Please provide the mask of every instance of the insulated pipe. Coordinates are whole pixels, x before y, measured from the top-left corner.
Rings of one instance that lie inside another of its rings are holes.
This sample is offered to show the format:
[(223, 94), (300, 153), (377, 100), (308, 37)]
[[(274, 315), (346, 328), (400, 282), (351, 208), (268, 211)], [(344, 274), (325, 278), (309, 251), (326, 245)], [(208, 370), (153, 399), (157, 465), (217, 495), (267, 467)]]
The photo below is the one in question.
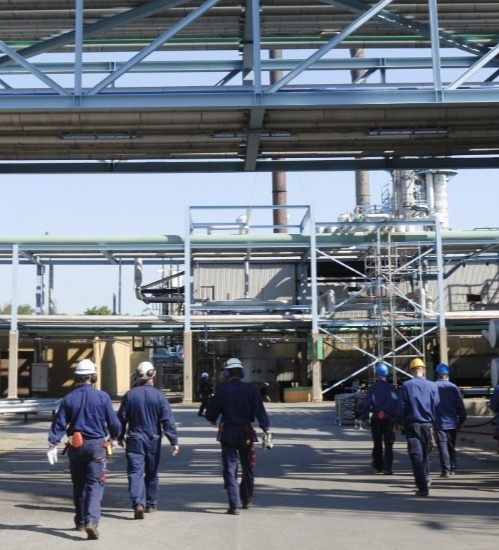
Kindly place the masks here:
[(434, 172), (433, 181), (434, 179), (435, 209), (441, 220), (443, 230), (449, 230), (449, 219), (448, 196), (448, 181), (449, 177), (455, 175), (457, 172), (453, 170), (439, 170)]
[[(127, 245), (127, 251), (137, 249), (137, 253), (142, 251), (141, 247), (167, 247), (173, 245), (183, 245), (185, 239), (176, 235), (159, 235), (139, 238), (135, 236), (96, 236), (84, 238), (64, 237), (0, 237), (0, 245), (12, 249), (13, 243), (22, 249), (36, 248), (39, 254), (46, 253), (45, 249), (52, 246), (56, 249), (61, 246), (66, 251), (71, 250), (75, 252), (82, 251), (89, 252), (94, 246), (98, 250), (115, 246)], [(302, 234), (271, 234), (209, 235), (190, 235), (190, 242), (192, 247), (242, 244), (251, 246), (272, 245), (308, 245), (310, 241), (310, 236)], [(361, 230), (363, 224), (352, 224), (352, 233), (333, 234), (317, 234), (317, 242), (323, 244), (343, 244), (368, 243), (374, 241), (372, 232)], [(499, 239), (499, 230), (453, 230), (442, 232), (443, 244), (462, 241), (467, 242), (483, 241), (492, 242)], [(390, 239), (399, 242), (426, 241), (435, 241), (434, 231), (419, 231), (409, 234), (399, 230), (404, 224), (393, 224), (389, 222), (383, 225), (394, 226), (394, 232), (390, 234)]]
[(433, 173), (434, 172), (430, 171), (425, 172), (426, 195), (429, 211), (431, 214), (435, 209), (435, 196), (433, 182)]

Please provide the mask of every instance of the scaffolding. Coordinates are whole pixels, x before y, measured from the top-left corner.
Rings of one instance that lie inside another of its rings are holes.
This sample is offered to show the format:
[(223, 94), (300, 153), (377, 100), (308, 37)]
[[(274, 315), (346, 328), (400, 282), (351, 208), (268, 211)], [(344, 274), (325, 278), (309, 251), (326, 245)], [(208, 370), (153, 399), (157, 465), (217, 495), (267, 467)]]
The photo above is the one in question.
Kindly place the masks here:
[[(365, 358), (365, 366), (325, 389), (324, 393), (367, 370), (370, 376), (374, 379), (374, 366), (381, 361), (391, 364), (395, 383), (398, 373), (408, 376), (403, 368), (412, 357), (427, 357), (428, 338), (437, 339), (442, 336), (438, 332), (445, 324), (445, 318), (441, 319), (442, 310), (432, 309), (440, 304), (427, 296), (426, 283), (430, 280), (438, 280), (438, 288), (443, 288), (443, 277), (437, 266), (442, 264), (440, 234), (436, 222), (425, 220), (423, 229), (426, 237), (423, 243), (420, 233), (413, 231), (424, 222), (418, 221), (391, 222), (387, 221), (370, 224), (364, 243), (354, 246), (339, 245), (334, 249), (317, 247), (317, 257), (335, 262), (348, 270), (355, 281), (355, 291), (320, 315), (318, 323), (320, 332), (326, 340), (336, 341), (357, 351)], [(333, 233), (340, 228), (347, 244), (349, 235), (355, 235), (355, 229), (367, 229), (356, 223), (347, 228), (343, 222), (332, 226)], [(363, 348), (361, 336), (370, 333), (371, 348)], [(345, 251), (349, 253), (349, 260), (355, 254), (356, 268), (347, 263)], [(402, 225), (411, 227), (412, 231), (405, 232), (396, 231)], [(360, 337), (351, 339), (344, 336), (348, 330)], [(363, 260), (360, 268), (358, 260)]]

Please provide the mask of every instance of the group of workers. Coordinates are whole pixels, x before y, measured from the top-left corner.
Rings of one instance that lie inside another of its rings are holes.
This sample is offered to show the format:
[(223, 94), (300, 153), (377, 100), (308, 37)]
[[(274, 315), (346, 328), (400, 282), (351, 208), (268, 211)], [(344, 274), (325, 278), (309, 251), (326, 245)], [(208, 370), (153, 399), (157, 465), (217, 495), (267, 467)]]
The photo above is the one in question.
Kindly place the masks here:
[[(58, 459), (58, 446), (65, 435), (69, 437), (63, 452), (68, 452), (73, 492), (75, 530), (86, 532), (88, 540), (99, 539), (99, 524), (107, 463), (106, 458), (115, 443), (126, 447), (128, 486), (135, 519), (144, 519), (144, 514), (153, 513), (157, 510), (162, 436), (167, 436), (173, 457), (179, 453), (178, 437), (175, 419), (168, 398), (152, 384), (156, 371), (150, 362), (141, 362), (135, 370), (136, 384), (123, 396), (117, 414), (108, 394), (94, 387), (97, 377), (95, 363), (85, 358), (76, 367), (74, 376), (77, 387), (63, 398), (49, 429), (49, 463), (54, 464)], [(228, 514), (239, 515), (241, 509), (249, 508), (253, 500), (254, 474), (254, 442), (257, 436), (251, 425), (256, 417), (265, 435), (269, 435), (269, 420), (260, 396), (253, 386), (243, 383), (244, 369), (240, 359), (232, 358), (224, 364), (224, 373), (227, 383), (221, 386), (210, 401), (205, 400), (199, 414), (206, 408), (206, 419), (214, 425), (220, 417), (218, 438), (222, 451), (223, 477), (229, 503)], [(238, 487), (238, 468), (241, 464), (241, 481)]]
[[(76, 530), (85, 531), (88, 539), (97, 540), (106, 469), (106, 458), (115, 443), (126, 447), (128, 486), (135, 519), (144, 519), (144, 514), (156, 512), (157, 507), (162, 436), (167, 436), (173, 457), (179, 452), (177, 428), (171, 407), (165, 395), (153, 385), (155, 370), (150, 362), (141, 362), (135, 370), (136, 384), (123, 396), (117, 414), (108, 394), (94, 387), (97, 377), (95, 363), (85, 358), (75, 367), (76, 388), (63, 398), (50, 427), (48, 457), (51, 464), (57, 462), (57, 448), (65, 435), (69, 436), (64, 451), (68, 453), (75, 511), (74, 521)], [(425, 379), (425, 364), (417, 358), (410, 362), (411, 378), (403, 383), (398, 391), (388, 380), (390, 367), (384, 363), (376, 365), (376, 381), (368, 388), (361, 410), (362, 419), (370, 422), (373, 445), (371, 466), (376, 473), (392, 475), (393, 445), (397, 428), (405, 435), (418, 496), (428, 497), (430, 484), (429, 455), (434, 446), (438, 447), (442, 478), (456, 475), (456, 432), (466, 420), (466, 412), (459, 388), (449, 381), (450, 368), (443, 363), (436, 367), (437, 380), (433, 382)], [(219, 423), (217, 438), (221, 445), (224, 483), (228, 498), (228, 515), (240, 515), (240, 509), (248, 509), (253, 501), (256, 432), (251, 425), (256, 420), (263, 431), (263, 443), (271, 445), (270, 423), (261, 396), (251, 384), (243, 383), (245, 371), (240, 359), (232, 358), (224, 363), (225, 384), (220, 385), (214, 393), (208, 376), (202, 375), (203, 388), (200, 392), (201, 405), (198, 413), (214, 424)], [(499, 384), (495, 389), (490, 405), (494, 412), (499, 413)], [(238, 485), (238, 469), (240, 465), (241, 479)]]
[(53, 465), (57, 460), (57, 447), (65, 435), (69, 437), (64, 451), (68, 454), (73, 491), (73, 498), (75, 510), (74, 523), (77, 530), (86, 532), (88, 539), (95, 540), (99, 538), (98, 526), (101, 515), (101, 504), (106, 476), (107, 457), (115, 443), (126, 447), (128, 485), (135, 519), (144, 519), (144, 513), (152, 513), (156, 510), (159, 481), (158, 473), (161, 449), (161, 440), (163, 433), (170, 442), (173, 456), (179, 452), (176, 424), (169, 402), (162, 392), (153, 386), (155, 370), (150, 362), (141, 362), (135, 370), (136, 384), (123, 397), (117, 414), (114, 410), (109, 395), (93, 386), (97, 379), (95, 363), (86, 358), (77, 364), (74, 375), (76, 388), (64, 397), (51, 424), (48, 440), (49, 444), (48, 458)]
[[(448, 366), (442, 363), (435, 368), (437, 379), (433, 382), (425, 378), (425, 363), (419, 358), (414, 358), (409, 367), (411, 378), (403, 383), (398, 391), (387, 379), (390, 367), (384, 363), (378, 364), (375, 370), (377, 379), (368, 389), (362, 407), (362, 419), (370, 422), (373, 445), (371, 465), (376, 473), (392, 475), (393, 446), (397, 429), (406, 437), (407, 447), (416, 486), (416, 496), (426, 497), (429, 495), (430, 477), (429, 454), (434, 447), (438, 447), (441, 477), (446, 478), (456, 475), (457, 466), (456, 457), (456, 446), (457, 432), (466, 420), (467, 416), (463, 400), (458, 387), (449, 380), (450, 370)], [(495, 412), (499, 412), (499, 385), (491, 401), (491, 409)]]

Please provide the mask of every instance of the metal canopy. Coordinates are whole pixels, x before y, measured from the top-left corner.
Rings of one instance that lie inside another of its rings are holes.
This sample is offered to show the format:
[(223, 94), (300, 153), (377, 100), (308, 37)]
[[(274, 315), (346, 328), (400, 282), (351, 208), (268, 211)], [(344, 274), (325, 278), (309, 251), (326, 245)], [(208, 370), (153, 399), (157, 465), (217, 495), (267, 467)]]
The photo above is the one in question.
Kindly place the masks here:
[[(378, 3), (356, 0), (314, 0), (303, 2), (288, 0), (214, 0), (92, 1), (88, 0), (31, 2), (0, 2), (0, 173), (155, 171), (207, 172), (382, 169), (432, 167), (497, 167), (499, 135), (498, 30), (499, 4), (493, 1), (382, 0)], [(282, 50), (282, 59), (269, 56), (269, 50)], [(282, 75), (271, 83), (270, 74)]]

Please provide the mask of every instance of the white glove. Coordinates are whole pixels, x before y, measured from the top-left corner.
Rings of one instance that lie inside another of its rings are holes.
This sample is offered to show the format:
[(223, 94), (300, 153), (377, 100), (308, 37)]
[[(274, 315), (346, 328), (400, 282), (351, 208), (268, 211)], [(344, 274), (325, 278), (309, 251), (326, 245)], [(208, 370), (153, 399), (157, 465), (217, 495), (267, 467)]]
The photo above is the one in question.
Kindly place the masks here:
[(269, 431), (263, 433), (262, 442), (262, 447), (264, 450), (268, 450), (272, 449), (274, 445), (273, 438), (273, 434)]
[(54, 465), (58, 460), (58, 450), (56, 446), (52, 446), (47, 452), (48, 462), (49, 460), (50, 465)]

